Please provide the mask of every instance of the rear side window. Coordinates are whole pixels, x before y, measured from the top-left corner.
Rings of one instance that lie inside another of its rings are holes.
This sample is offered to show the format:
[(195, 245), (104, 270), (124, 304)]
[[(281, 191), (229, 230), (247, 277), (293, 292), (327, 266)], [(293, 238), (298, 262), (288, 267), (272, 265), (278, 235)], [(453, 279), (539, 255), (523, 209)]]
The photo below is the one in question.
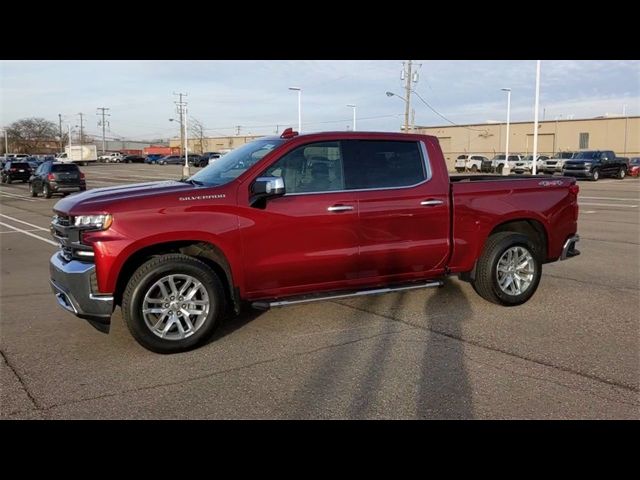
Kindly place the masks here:
[(349, 154), (345, 154), (345, 180), (347, 189), (369, 189), (403, 187), (415, 185), (427, 179), (427, 172), (418, 142), (400, 141), (362, 141), (344, 142), (348, 147)]
[(74, 164), (58, 164), (56, 165), (52, 165), (52, 172), (74, 172), (78, 171), (78, 166)]

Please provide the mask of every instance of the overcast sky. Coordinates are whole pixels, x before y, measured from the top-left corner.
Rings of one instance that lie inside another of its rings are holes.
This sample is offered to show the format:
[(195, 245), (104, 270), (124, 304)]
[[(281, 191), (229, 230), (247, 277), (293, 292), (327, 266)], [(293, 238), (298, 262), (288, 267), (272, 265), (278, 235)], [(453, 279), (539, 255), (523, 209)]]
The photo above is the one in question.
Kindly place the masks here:
[[(0, 127), (23, 117), (39, 116), (57, 122), (59, 112), (66, 123), (78, 124), (78, 112), (84, 112), (86, 132), (98, 134), (96, 107), (110, 107), (110, 136), (131, 139), (169, 138), (178, 134), (178, 125), (167, 120), (175, 115), (174, 92), (187, 92), (189, 115), (201, 120), (210, 135), (231, 135), (239, 124), (241, 134), (269, 134), (288, 126), (297, 127), (297, 93), (287, 89), (291, 86), (301, 86), (303, 127), (304, 131), (345, 130), (351, 123), (351, 110), (346, 104), (357, 103), (358, 130), (398, 131), (403, 122), (404, 102), (398, 98), (385, 96), (386, 90), (405, 95), (400, 77), (403, 60), (355, 61), (0, 61)], [(415, 90), (438, 111), (455, 123), (503, 121), (506, 115), (506, 94), (500, 90), (503, 86), (512, 88), (512, 121), (533, 120), (536, 61), (473, 61), (415, 60), (421, 65)], [(640, 115), (640, 61), (542, 61), (540, 118), (553, 119), (573, 115), (575, 119), (622, 112), (624, 103), (628, 115)], [(447, 124), (415, 96), (412, 101), (416, 124), (433, 126)]]

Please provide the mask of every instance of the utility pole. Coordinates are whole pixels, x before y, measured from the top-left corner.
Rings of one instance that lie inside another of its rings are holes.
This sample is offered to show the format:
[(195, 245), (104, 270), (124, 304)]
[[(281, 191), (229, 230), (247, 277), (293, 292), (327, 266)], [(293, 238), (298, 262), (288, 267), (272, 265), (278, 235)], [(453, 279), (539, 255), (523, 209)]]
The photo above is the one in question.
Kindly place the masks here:
[(625, 155), (626, 157), (627, 151), (627, 144), (628, 116), (627, 117), (626, 109), (627, 105), (625, 103), (623, 106), (623, 116), (625, 117), (624, 136), (624, 151), (623, 155)]
[(179, 101), (175, 102), (177, 107), (177, 113), (179, 114), (180, 124), (181, 148), (183, 151), (182, 153), (185, 157), (185, 164), (183, 167), (183, 177), (187, 177), (190, 176), (188, 161), (188, 157), (186, 139), (186, 107), (187, 103), (183, 101), (183, 97), (187, 97), (187, 93), (178, 93), (174, 92), (173, 94), (179, 97)]
[(62, 115), (60, 114), (58, 114), (59, 120), (59, 135), (60, 139), (59, 143), (60, 151), (61, 153), (63, 150), (63, 143), (62, 124)]
[(8, 153), (9, 153), (8, 144), (8, 133), (6, 128), (6, 126), (4, 130), (5, 144), (5, 158)]
[(97, 115), (101, 115), (102, 119), (98, 122), (98, 126), (102, 126), (102, 154), (104, 155), (106, 151), (105, 129), (106, 124), (105, 120), (105, 116), (109, 116), (111, 115), (104, 112), (111, 109), (103, 107), (98, 107), (97, 110), (101, 110), (101, 113), (96, 113)]
[(405, 128), (405, 133), (409, 133), (409, 116), (410, 110), (411, 92), (412, 70), (412, 60), (409, 60), (408, 62), (406, 74), (403, 69), (403, 73), (406, 77), (405, 88), (405, 97), (406, 101), (405, 108), (405, 122), (404, 120)]
[(240, 135), (240, 131), (241, 127), (242, 126), (238, 125), (236, 127), (236, 136), (239, 136)]

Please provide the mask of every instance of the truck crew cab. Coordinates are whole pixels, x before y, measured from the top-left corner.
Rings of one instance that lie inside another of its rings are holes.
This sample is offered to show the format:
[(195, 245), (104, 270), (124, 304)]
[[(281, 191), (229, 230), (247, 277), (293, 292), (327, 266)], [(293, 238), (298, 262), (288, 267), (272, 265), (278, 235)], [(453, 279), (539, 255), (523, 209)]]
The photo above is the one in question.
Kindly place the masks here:
[(299, 135), (288, 128), (281, 136), (260, 138), (235, 149), (188, 179), (99, 188), (62, 199), (55, 206), (51, 231), (61, 248), (50, 259), (51, 286), (60, 306), (107, 333), (114, 308), (119, 304), (129, 330), (140, 344), (155, 352), (169, 353), (193, 348), (204, 343), (226, 314), (239, 311), (244, 303), (262, 309), (318, 300), (440, 286), (444, 277), (452, 274), (472, 283), (477, 293), (488, 301), (507, 306), (521, 305), (535, 294), (544, 264), (577, 255), (578, 188), (574, 178), (534, 176), (520, 178), (480, 175), (450, 177), (437, 137), (413, 134), (358, 132), (334, 132)]

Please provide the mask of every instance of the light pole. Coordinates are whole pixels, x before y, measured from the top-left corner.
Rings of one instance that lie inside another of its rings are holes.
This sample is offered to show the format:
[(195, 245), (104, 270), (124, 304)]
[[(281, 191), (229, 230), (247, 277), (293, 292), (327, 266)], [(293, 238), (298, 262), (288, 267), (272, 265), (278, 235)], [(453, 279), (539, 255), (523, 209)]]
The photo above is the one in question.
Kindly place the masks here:
[(8, 153), (9, 153), (8, 146), (8, 133), (6, 128), (4, 128), (5, 149), (5, 158)]
[(511, 90), (511, 88), (503, 88), (500, 90), (507, 92), (507, 110), (506, 133), (505, 159), (505, 164), (502, 171), (502, 175), (509, 175), (510, 169), (508, 161), (509, 155), (509, 138), (510, 116)]
[[(405, 110), (409, 109), (408, 108), (408, 103), (409, 103), (408, 99), (402, 96), (389, 91), (387, 91), (386, 94), (389, 97), (395, 96), (399, 98), (405, 102)], [(409, 133), (408, 117), (408, 113), (406, 116), (405, 114), (405, 133)]]
[(299, 87), (289, 87), (289, 90), (296, 91), (298, 92), (298, 133), (302, 133), (301, 111), (301, 95), (302, 89)]
[(357, 130), (356, 129), (356, 104), (348, 104), (345, 106), (350, 107), (353, 109), (353, 131)]
[(532, 171), (532, 175), (536, 175), (537, 171), (537, 157), (538, 135), (538, 123), (539, 101), (540, 75), (541, 61), (537, 60), (536, 77), (535, 105), (534, 110), (534, 137), (533, 154)]

